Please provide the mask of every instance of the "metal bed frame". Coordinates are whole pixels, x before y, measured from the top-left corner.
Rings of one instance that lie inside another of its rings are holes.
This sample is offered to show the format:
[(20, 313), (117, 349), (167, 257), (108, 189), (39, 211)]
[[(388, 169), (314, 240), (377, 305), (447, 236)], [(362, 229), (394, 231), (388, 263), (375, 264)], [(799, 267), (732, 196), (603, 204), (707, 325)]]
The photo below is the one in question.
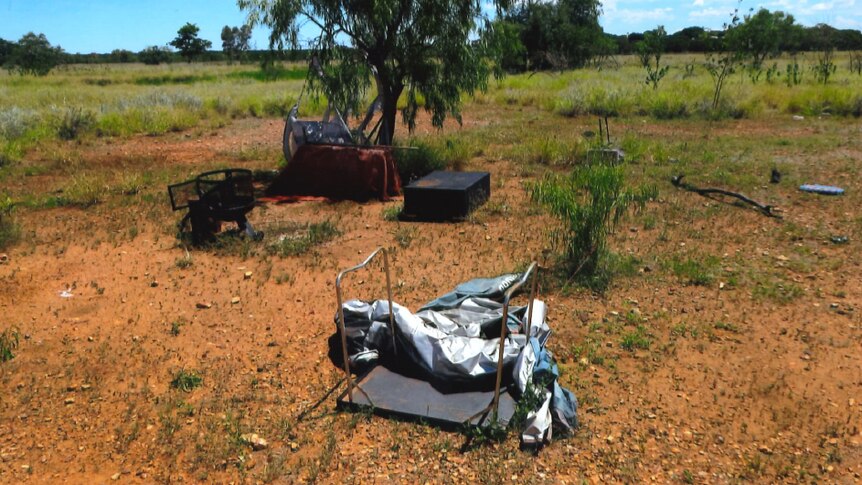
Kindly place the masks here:
[[(392, 292), (388, 253), (382, 246), (370, 254), (362, 263), (339, 272), (335, 282), (338, 310), (338, 322), (347, 390), (338, 397), (338, 406), (342, 408), (358, 409), (370, 407), (378, 414), (432, 422), (439, 425), (480, 426), (492, 420), (502, 425), (507, 425), (515, 410), (515, 399), (502, 384), (503, 362), (510, 300), (517, 291), (530, 281), (530, 291), (527, 312), (526, 335), (530, 335), (534, 300), (538, 287), (537, 264), (534, 260), (521, 277), (504, 292), (497, 367), (493, 392), (485, 390), (458, 390), (457, 386), (448, 392), (437, 388), (424, 379), (402, 375), (379, 364), (354, 380), (350, 368), (344, 319), (342, 282), (345, 275), (367, 267), (376, 258), (382, 254), (389, 307), (389, 321), (394, 350), (396, 346), (397, 327), (394, 321)], [(360, 392), (361, 396), (354, 394), (354, 388)]]

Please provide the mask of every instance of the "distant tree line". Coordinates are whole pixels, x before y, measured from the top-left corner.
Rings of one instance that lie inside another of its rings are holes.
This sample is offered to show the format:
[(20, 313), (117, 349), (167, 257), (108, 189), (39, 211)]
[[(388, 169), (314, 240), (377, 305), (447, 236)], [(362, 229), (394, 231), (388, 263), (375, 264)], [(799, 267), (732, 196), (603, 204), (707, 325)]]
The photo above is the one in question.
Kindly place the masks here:
[(728, 28), (720, 30), (711, 30), (700, 27), (688, 27), (672, 34), (654, 31), (616, 35), (605, 33), (599, 25), (600, 3), (596, 0), (559, 0), (551, 2), (521, 2), (497, 21), (495, 39), (503, 57), (503, 67), (511, 73), (528, 70), (563, 69), (580, 67), (590, 62), (600, 62), (615, 54), (636, 54), (646, 60), (644, 48), (650, 51), (654, 60), (656, 54), (669, 53), (707, 53), (726, 48), (753, 55), (755, 65), (760, 65), (767, 57), (783, 52), (822, 51), (826, 50), (855, 51), (862, 50), (862, 31), (850, 29), (839, 29), (823, 24), (807, 27), (796, 24), (792, 15), (761, 9), (741, 17)]
[[(495, 21), (493, 43), (499, 51), (503, 69), (510, 72), (577, 68), (592, 62), (602, 62), (615, 54), (638, 54), (644, 63), (653, 58), (652, 84), (655, 88), (661, 76), (659, 60), (662, 53), (707, 53), (723, 50), (742, 52), (750, 58), (750, 66), (759, 67), (766, 58), (783, 52), (792, 53), (807, 51), (862, 51), (862, 31), (850, 29), (839, 29), (823, 24), (807, 27), (796, 24), (792, 15), (761, 9), (744, 16), (723, 30), (711, 30), (700, 27), (688, 27), (672, 34), (657, 30), (619, 35), (606, 34), (598, 23), (601, 7), (599, 0), (557, 0), (548, 2), (519, 2)], [(221, 32), (222, 50), (211, 50), (212, 42), (198, 37), (199, 29), (195, 24), (187, 23), (177, 31), (177, 37), (165, 45), (148, 47), (139, 52), (117, 49), (107, 53), (75, 54), (66, 53), (58, 46), (52, 46), (44, 34), (28, 33), (16, 42), (0, 39), (0, 66), (19, 74), (45, 75), (56, 66), (63, 64), (125, 63), (140, 62), (152, 65), (175, 62), (247, 62), (268, 65), (277, 60), (306, 60), (307, 51), (299, 50), (284, 54), (268, 50), (250, 50), (251, 29), (247, 26), (236, 27), (224, 26)]]
[[(764, 8), (749, 17), (750, 21), (741, 23), (738, 28), (744, 30), (755, 30), (752, 35), (762, 35), (754, 41), (773, 43), (775, 52), (792, 52), (817, 51), (827, 47), (840, 51), (862, 50), (862, 31), (850, 29), (837, 29), (825, 24), (818, 24), (812, 27), (806, 27), (793, 23), (793, 17), (782, 12), (770, 12)], [(698, 27), (688, 27), (668, 35), (665, 42), (665, 53), (698, 53), (709, 52), (715, 48), (715, 43), (725, 35), (724, 31), (714, 31)], [(637, 54), (637, 43), (644, 40), (646, 32), (623, 35), (604, 34), (615, 46), (615, 52), (619, 54)]]

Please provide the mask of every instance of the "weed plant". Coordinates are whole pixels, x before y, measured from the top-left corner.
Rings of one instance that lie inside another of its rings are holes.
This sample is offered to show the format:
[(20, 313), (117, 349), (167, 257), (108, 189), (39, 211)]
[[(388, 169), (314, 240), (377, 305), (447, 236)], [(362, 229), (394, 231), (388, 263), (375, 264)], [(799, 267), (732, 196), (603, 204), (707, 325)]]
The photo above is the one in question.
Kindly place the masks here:
[(19, 331), (13, 327), (5, 330), (0, 334), (0, 362), (7, 362), (15, 357), (14, 353), (17, 349), (19, 344)]
[(641, 209), (648, 200), (655, 197), (657, 193), (655, 187), (643, 187), (632, 190), (625, 186), (624, 166), (604, 163), (595, 163), (576, 167), (569, 176), (550, 175), (531, 187), (531, 199), (548, 208), (551, 213), (562, 221), (562, 228), (552, 234), (555, 245), (562, 245), (563, 251), (562, 266), (568, 278), (576, 278), (587, 285), (600, 289), (609, 282), (609, 251), (607, 245), (608, 236), (631, 205)]
[(176, 372), (170, 384), (172, 388), (180, 390), (184, 392), (189, 392), (202, 384), (202, 377), (197, 372), (181, 369)]

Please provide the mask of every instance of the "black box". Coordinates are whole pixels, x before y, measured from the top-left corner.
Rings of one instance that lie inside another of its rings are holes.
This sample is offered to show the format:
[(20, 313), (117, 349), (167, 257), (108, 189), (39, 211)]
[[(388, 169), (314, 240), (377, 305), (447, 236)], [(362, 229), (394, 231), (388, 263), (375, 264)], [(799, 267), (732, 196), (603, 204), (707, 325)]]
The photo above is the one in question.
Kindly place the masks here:
[(438, 221), (463, 220), (476, 208), (485, 203), (490, 196), (490, 174), (486, 172), (460, 172), (436, 171), (410, 184), (404, 188), (404, 206), (401, 216), (404, 220)]

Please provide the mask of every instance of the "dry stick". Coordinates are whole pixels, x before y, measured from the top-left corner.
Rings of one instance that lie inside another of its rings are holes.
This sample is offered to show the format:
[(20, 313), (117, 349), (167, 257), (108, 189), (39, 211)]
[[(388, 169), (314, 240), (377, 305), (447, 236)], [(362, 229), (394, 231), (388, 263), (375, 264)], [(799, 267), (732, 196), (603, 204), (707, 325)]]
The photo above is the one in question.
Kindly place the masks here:
[(722, 189), (712, 188), (699, 188), (690, 184), (683, 182), (684, 174), (672, 177), (671, 181), (674, 186), (696, 193), (703, 196), (708, 196), (715, 194), (728, 196), (736, 198), (752, 206), (767, 217), (782, 218), (782, 216), (774, 212), (774, 207), (770, 205), (764, 205), (745, 196), (740, 194)]

